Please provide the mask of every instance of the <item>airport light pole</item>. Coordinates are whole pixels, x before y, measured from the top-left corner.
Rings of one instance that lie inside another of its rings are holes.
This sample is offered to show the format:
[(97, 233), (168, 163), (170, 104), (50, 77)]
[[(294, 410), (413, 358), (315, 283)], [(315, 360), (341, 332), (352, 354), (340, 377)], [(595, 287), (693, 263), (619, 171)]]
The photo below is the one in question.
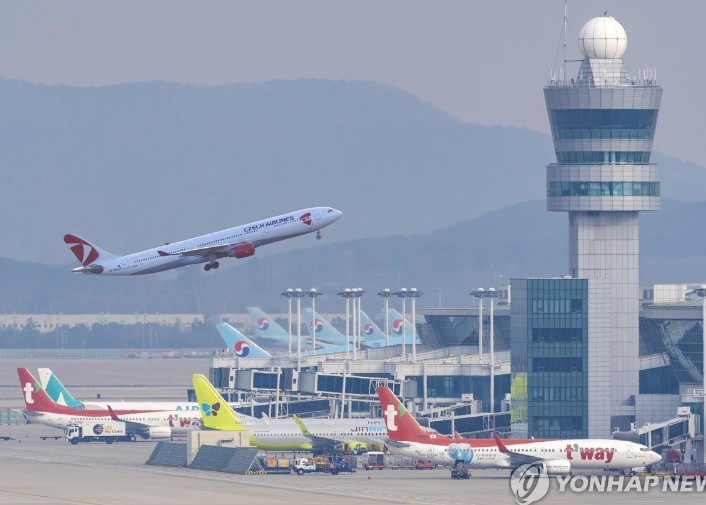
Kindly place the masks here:
[(292, 353), (292, 302), (291, 298), (294, 297), (294, 291), (292, 288), (288, 288), (287, 290), (281, 293), (281, 295), (287, 297), (288, 301), (289, 328), (288, 335), (289, 333), (288, 352), (290, 357)]
[(358, 310), (357, 312), (358, 322), (357, 326), (358, 330), (358, 345), (361, 346), (362, 336), (362, 297), (364, 293), (363, 289), (359, 287), (356, 291), (357, 295), (358, 303)]
[(479, 327), (478, 331), (479, 353), (479, 358), (482, 362), (483, 352), (483, 320), (482, 322), (483, 314), (483, 298), (485, 295), (485, 290), (479, 287), (477, 290), (471, 292), (470, 295), (479, 298)]
[(377, 294), (382, 297), (383, 297), (384, 301), (384, 316), (385, 332), (386, 346), (389, 346), (389, 299), (392, 295), (390, 289), (386, 288)]
[(415, 288), (411, 288), (407, 295), (411, 298), (412, 307), (411, 305), (412, 315), (412, 326), (413, 330), (412, 335), (412, 362), (415, 363), (416, 361), (416, 298), (417, 298), (423, 295), (423, 293)]
[(312, 353), (316, 355), (316, 335), (317, 329), (316, 318), (315, 303), (316, 297), (321, 296), (323, 293), (318, 292), (315, 288), (311, 288), (307, 294), (312, 300), (312, 341), (313, 345), (312, 349)]
[(356, 311), (356, 306), (357, 288), (351, 288), (350, 290), (352, 298), (353, 298), (352, 303), (352, 323), (351, 332), (353, 355), (354, 362), (357, 358), (356, 328), (356, 319), (355, 315)]
[[(704, 408), (702, 414), (702, 422), (706, 427), (706, 420), (703, 419), (706, 417), (706, 285), (702, 285), (702, 286), (693, 290), (693, 293), (697, 294), (702, 300), (702, 324), (703, 354), (704, 358), (702, 360), (702, 399), (704, 403)], [(705, 437), (702, 448), (702, 453), (703, 463), (706, 464), (706, 439)]]
[(300, 288), (296, 288), (293, 295), (297, 300), (297, 314), (298, 318), (297, 329), (297, 372), (300, 372), (301, 366), (301, 305), (301, 298), (305, 296), (303, 292)]
[(402, 306), (402, 316), (403, 314), (402, 323), (402, 358), (404, 362), (406, 359), (406, 327), (407, 323), (406, 318), (406, 297), (409, 296), (406, 288), (402, 288), (393, 294), (397, 296), (402, 298), (403, 305)]
[(338, 295), (343, 297), (346, 301), (346, 334), (346, 359), (349, 355), (349, 344), (350, 340), (349, 336), (350, 316), (350, 298), (354, 296), (351, 289), (345, 288), (343, 291), (338, 293)]
[[(489, 344), (490, 350), (490, 413), (494, 413), (494, 379), (495, 375), (494, 362), (494, 312), (493, 314), (494, 306), (493, 299), (499, 295), (494, 288), (490, 288), (486, 291), (481, 288), (477, 289), (470, 294), (477, 297), (481, 300), (481, 305), (479, 321), (479, 346), (482, 341), (482, 298), (490, 298), (490, 340)], [(482, 362), (482, 349), (480, 355)]]

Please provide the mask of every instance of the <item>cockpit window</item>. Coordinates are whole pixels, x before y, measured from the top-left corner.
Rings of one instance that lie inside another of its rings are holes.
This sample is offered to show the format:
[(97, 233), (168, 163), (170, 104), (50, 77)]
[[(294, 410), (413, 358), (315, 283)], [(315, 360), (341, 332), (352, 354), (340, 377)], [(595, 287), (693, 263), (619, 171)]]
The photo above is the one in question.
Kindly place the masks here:
[(334, 212), (333, 211), (333, 209), (329, 208), (327, 212), (328, 213)]

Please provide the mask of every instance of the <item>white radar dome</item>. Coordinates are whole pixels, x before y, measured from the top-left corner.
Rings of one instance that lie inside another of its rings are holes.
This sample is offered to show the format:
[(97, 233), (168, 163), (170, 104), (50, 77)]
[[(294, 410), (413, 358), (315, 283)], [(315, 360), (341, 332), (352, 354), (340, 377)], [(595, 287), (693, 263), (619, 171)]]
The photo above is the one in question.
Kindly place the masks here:
[(591, 19), (582, 28), (579, 35), (579, 49), (585, 58), (611, 59), (622, 58), (627, 46), (627, 38), (626, 33), (622, 25), (612, 17), (606, 16)]

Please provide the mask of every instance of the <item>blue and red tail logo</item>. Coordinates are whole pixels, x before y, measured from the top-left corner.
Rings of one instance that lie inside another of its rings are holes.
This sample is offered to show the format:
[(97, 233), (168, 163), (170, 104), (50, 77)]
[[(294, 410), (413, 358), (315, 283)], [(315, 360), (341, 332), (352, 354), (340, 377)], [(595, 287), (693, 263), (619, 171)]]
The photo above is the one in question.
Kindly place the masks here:
[(239, 357), (247, 357), (250, 353), (251, 348), (249, 343), (245, 341), (239, 341), (234, 344), (233, 349), (235, 355)]
[(261, 330), (266, 330), (269, 328), (270, 324), (269, 320), (264, 317), (262, 317), (258, 319), (257, 323), (257, 327)]
[(368, 323), (363, 326), (363, 330), (364, 334), (369, 336), (373, 334), (375, 331), (375, 327), (372, 323)]
[(76, 257), (83, 266), (87, 266), (99, 258), (99, 254), (93, 246), (84, 240), (73, 235), (67, 234), (64, 238), (64, 242), (68, 245)]
[(312, 224), (311, 213), (308, 213), (308, 212), (300, 216), (299, 220), (303, 222), (303, 223), (307, 225), (311, 225)]
[(392, 331), (396, 334), (401, 335), (403, 331), (404, 326), (403, 321), (402, 319), (397, 319), (392, 322), (391, 328), (392, 326)]
[(315, 319), (311, 324), (312, 329), (315, 329), (316, 334), (317, 333), (321, 332), (324, 328), (324, 322), (320, 319)]

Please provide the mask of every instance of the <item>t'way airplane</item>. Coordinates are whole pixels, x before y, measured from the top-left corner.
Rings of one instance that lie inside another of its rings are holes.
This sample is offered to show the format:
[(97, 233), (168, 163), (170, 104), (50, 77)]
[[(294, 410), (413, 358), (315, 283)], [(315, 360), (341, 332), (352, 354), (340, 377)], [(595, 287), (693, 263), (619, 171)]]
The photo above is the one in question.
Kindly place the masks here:
[(125, 256), (117, 256), (110, 254), (84, 239), (74, 234), (64, 235), (64, 241), (82, 265), (72, 272), (108, 275), (132, 275), (149, 274), (205, 262), (204, 270), (208, 271), (219, 267), (219, 259), (227, 257), (244, 258), (254, 255), (257, 247), (317, 231), (317, 238), (321, 238), (320, 230), (341, 218), (342, 212), (329, 207), (317, 207), (302, 210), (233, 228), (170, 244)]
[(386, 424), (389, 440), (387, 444), (390, 449), (402, 455), (454, 468), (455, 471), (466, 472), (468, 467), (483, 468), (514, 469), (524, 464), (543, 463), (548, 474), (567, 474), (575, 470), (615, 469), (622, 470), (651, 465), (660, 461), (662, 457), (643, 445), (619, 440), (585, 439), (544, 440), (526, 439), (511, 439), (501, 440), (495, 433), (494, 440), (452, 438), (424, 431), (389, 388), (380, 386), (377, 390)]
[(17, 368), (18, 374), (25, 401), (25, 417), (30, 421), (61, 429), (78, 422), (95, 420), (100, 421), (105, 421), (109, 419), (120, 420), (126, 422), (128, 433), (133, 441), (139, 436), (145, 439), (168, 439), (175, 435), (185, 435), (187, 431), (200, 430), (202, 423), (200, 416), (192, 416), (184, 411), (112, 410), (99, 410), (89, 409), (79, 410), (58, 404), (52, 401), (39, 383), (26, 368)]

